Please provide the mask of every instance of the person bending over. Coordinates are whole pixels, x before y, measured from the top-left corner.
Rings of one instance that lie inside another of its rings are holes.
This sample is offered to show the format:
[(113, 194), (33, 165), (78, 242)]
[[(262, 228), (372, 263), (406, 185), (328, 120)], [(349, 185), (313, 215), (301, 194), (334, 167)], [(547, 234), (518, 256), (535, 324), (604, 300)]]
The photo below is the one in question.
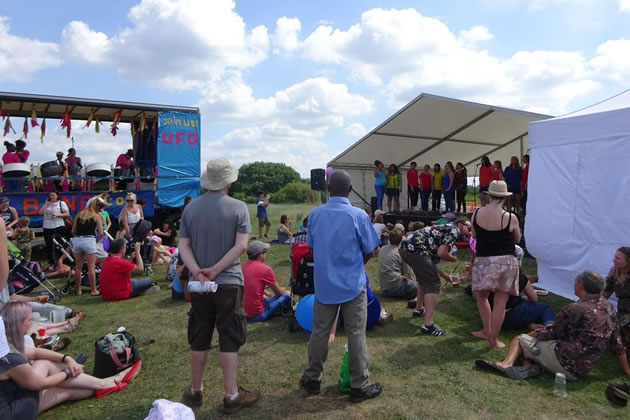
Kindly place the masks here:
[(124, 300), (144, 294), (156, 292), (159, 288), (150, 277), (137, 280), (131, 280), (131, 273), (144, 273), (144, 266), (140, 250), (140, 243), (136, 242), (132, 256), (135, 260), (135, 264), (125, 258), (126, 248), (126, 242), (122, 239), (115, 239), (110, 245), (109, 252), (109, 256), (103, 261), (100, 278), (100, 289), (103, 300), (108, 301), (115, 301)]
[[(248, 260), (242, 265), (242, 269), (244, 278), (244, 307), (249, 322), (259, 322), (267, 320), (282, 308), (290, 300), (289, 293), (283, 288), (279, 287), (273, 270), (269, 265), (264, 264), (266, 253), (271, 245), (258, 241), (252, 241), (248, 246), (247, 250)], [(274, 294), (272, 297), (265, 292), (265, 288), (270, 288)]]
[(72, 357), (44, 349), (25, 347), (24, 335), (28, 332), (31, 322), (31, 308), (24, 302), (10, 302), (0, 312), (4, 328), (0, 337), (5, 349), (8, 344), (8, 352), (0, 358), (0, 418), (23, 419), (35, 419), (36, 415), (66, 401), (84, 399), (92, 397), (101, 397), (126, 388), (129, 382), (136, 377), (140, 370), (141, 362), (139, 361), (131, 367), (114, 376), (101, 379), (83, 373), (83, 366), (77, 363)]
[(411, 279), (410, 273), (412, 271), (408, 264), (404, 263), (399, 252), (399, 246), (403, 236), (403, 232), (398, 229), (394, 229), (389, 234), (389, 244), (382, 247), (378, 254), (378, 272), (381, 291), (385, 296), (393, 298), (403, 298), (408, 300), (416, 298), (417, 293), (417, 282)]
[[(616, 313), (613, 307), (601, 294), (605, 283), (599, 274), (587, 270), (577, 275), (574, 285), (574, 291), (579, 300), (564, 307), (557, 315), (556, 323), (526, 334), (519, 335), (511, 341), (505, 359), (500, 362), (478, 360), (474, 363), (481, 368), (504, 374), (513, 379), (525, 379), (541, 374), (541, 367), (552, 373), (562, 373), (571, 381), (586, 375), (595, 365), (607, 347), (616, 355), (625, 375), (630, 375), (630, 369), (623, 344), (620, 337), (619, 328), (615, 321)], [(520, 358), (524, 359), (522, 367), (514, 365)]]

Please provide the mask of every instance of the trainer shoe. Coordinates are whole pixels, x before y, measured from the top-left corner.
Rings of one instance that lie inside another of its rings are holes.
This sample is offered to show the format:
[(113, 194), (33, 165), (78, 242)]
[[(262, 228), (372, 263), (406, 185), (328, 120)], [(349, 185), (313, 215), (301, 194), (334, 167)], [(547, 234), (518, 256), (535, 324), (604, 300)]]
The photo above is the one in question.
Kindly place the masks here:
[(419, 310), (418, 309), (414, 309), (412, 313), (412, 317), (416, 318), (423, 317), (425, 313), (425, 309), (423, 308)]
[(350, 394), (349, 401), (353, 403), (359, 403), (369, 399), (375, 398), (379, 396), (382, 392), (382, 386), (378, 383), (368, 385), (365, 389), (361, 389), (351, 388)]
[(315, 395), (320, 394), (320, 382), (316, 381), (308, 380), (304, 377), (302, 377), (300, 381), (300, 385), (302, 389), (303, 389), (310, 395)]
[(407, 307), (410, 309), (415, 309), (417, 305), (417, 298), (413, 298), (415, 299), (408, 300), (407, 303)]
[(228, 397), (224, 397), (223, 402), (224, 406), (222, 411), (227, 414), (231, 414), (239, 411), (243, 408), (254, 405), (260, 397), (260, 393), (257, 391), (248, 391), (243, 388), (240, 385), (238, 391), (238, 396), (234, 400), (230, 400)]
[(184, 393), (182, 399), (182, 403), (190, 407), (198, 407), (202, 406), (203, 402), (203, 397), (202, 390), (192, 391), (192, 387), (188, 387)]
[(438, 336), (442, 336), (448, 334), (448, 331), (442, 329), (436, 324), (434, 324), (429, 327), (425, 325), (421, 326), (420, 333), (426, 335)]
[(153, 294), (157, 293), (160, 289), (160, 286), (156, 284), (153, 284), (150, 288), (144, 291), (141, 295), (144, 296)]

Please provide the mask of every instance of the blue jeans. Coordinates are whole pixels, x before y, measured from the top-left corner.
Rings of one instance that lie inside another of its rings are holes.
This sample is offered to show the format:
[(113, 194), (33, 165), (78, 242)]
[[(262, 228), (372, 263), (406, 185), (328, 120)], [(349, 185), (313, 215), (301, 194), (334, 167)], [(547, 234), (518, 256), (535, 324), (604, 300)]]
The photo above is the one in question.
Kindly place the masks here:
[(263, 312), (256, 316), (248, 319), (249, 322), (261, 322), (266, 320), (270, 318), (270, 317), (287, 303), (290, 301), (290, 296), (287, 294), (282, 294), (284, 295), (271, 297), (264, 296), (264, 307)]
[(137, 297), (145, 291), (152, 287), (153, 282), (152, 278), (145, 278), (137, 280), (131, 280), (131, 291), (130, 298)]
[(385, 186), (375, 185), (375, 189), (377, 197), (377, 207), (378, 209), (382, 209), (382, 206), (385, 189)]
[(431, 190), (426, 189), (420, 190), (421, 208), (424, 211), (428, 211), (429, 205), (429, 201), (431, 194)]
[(552, 324), (555, 322), (555, 315), (553, 309), (547, 304), (528, 302), (523, 302), (506, 313), (503, 325), (503, 327), (510, 329), (521, 329), (532, 323), (543, 324), (543, 325)]
[(454, 211), (455, 209), (455, 205), (454, 200), (455, 190), (453, 189), (448, 191), (444, 191), (444, 197), (446, 209), (448, 211)]
[(417, 297), (417, 281), (405, 278), (401, 278), (396, 285), (388, 289), (382, 291), (383, 295), (387, 297), (394, 298), (403, 298), (407, 300), (413, 299)]

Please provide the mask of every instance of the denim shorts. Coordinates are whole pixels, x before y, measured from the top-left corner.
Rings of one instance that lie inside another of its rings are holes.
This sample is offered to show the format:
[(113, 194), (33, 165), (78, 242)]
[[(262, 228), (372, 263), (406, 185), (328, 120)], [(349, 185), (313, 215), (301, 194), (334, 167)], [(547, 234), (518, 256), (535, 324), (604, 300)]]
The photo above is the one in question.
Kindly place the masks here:
[(83, 236), (79, 237), (74, 237), (71, 239), (72, 245), (72, 252), (76, 254), (84, 253), (85, 254), (96, 254), (97, 252), (96, 241), (94, 236)]

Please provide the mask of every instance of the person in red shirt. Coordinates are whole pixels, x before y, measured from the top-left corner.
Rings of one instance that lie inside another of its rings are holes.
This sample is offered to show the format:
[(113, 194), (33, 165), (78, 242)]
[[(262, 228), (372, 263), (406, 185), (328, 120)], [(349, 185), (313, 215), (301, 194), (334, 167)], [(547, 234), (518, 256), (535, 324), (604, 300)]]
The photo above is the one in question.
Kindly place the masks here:
[(134, 164), (133, 157), (133, 150), (129, 149), (126, 153), (122, 154), (119, 155), (116, 161), (116, 165), (114, 165), (118, 168), (125, 169), (130, 169), (133, 165)]
[[(267, 320), (275, 313), (290, 302), (290, 297), (288, 292), (284, 289), (278, 286), (276, 278), (273, 269), (264, 263), (266, 253), (270, 246), (268, 243), (264, 243), (260, 241), (252, 241), (247, 248), (248, 260), (242, 264), (242, 268), (244, 279), (244, 307), (249, 322), (261, 322)], [(268, 292), (264, 292), (266, 288), (270, 288), (274, 295), (272, 297)]]
[(486, 156), (482, 156), (480, 165), (479, 174), (479, 190), (481, 201), (483, 207), (487, 202), (487, 196), (486, 196), (490, 183), (493, 179), (494, 173), (494, 168), (490, 162), (489, 158)]
[(20, 139), (16, 140), (15, 144), (16, 148), (16, 153), (18, 157), (20, 160), (20, 162), (25, 163), (30, 155), (29, 151), (25, 149), (26, 145), (26, 142)]
[(100, 292), (103, 299), (107, 301), (115, 301), (124, 300), (144, 294), (154, 293), (159, 290), (159, 286), (153, 282), (152, 278), (147, 278), (131, 281), (131, 273), (140, 273), (144, 272), (144, 267), (140, 251), (140, 243), (135, 243), (135, 264), (125, 258), (126, 246), (126, 242), (122, 239), (118, 239), (111, 242), (109, 249), (110, 256), (104, 259), (101, 269), (100, 280)]
[(415, 212), (418, 200), (419, 188), (419, 175), (417, 169), (416, 171), (417, 163), (412, 161), (410, 164), (410, 168), (407, 172), (407, 176), (408, 194), (411, 200), (410, 211), (411, 213)]
[(527, 192), (528, 180), (529, 165), (530, 155), (526, 154), (522, 156), (522, 161), (525, 166), (523, 168), (521, 182), (522, 197), (521, 200), (521, 206), (524, 214), (526, 211)]
[(432, 190), (433, 181), (432, 176), (430, 172), (430, 166), (425, 164), (423, 171), (419, 176), (420, 180), (420, 187), (421, 207), (422, 211), (428, 211), (429, 200)]
[(503, 174), (502, 163), (499, 159), (494, 162), (494, 174), (492, 180), (497, 181), (503, 181)]

